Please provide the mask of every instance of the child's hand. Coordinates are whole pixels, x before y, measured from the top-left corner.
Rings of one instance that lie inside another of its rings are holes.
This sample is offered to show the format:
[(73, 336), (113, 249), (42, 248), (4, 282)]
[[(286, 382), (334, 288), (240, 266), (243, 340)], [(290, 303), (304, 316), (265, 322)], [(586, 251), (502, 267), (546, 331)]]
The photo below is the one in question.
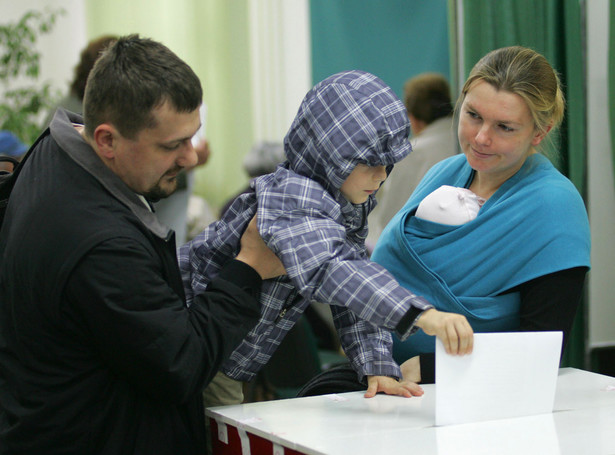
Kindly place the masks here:
[(453, 355), (465, 355), (472, 353), (473, 343), (473, 331), (465, 316), (454, 313), (442, 312), (435, 309), (430, 309), (423, 312), (416, 323), (426, 334), (437, 336), (443, 342), (446, 352)]
[(378, 392), (383, 392), (389, 395), (396, 395), (405, 397), (422, 396), (424, 392), (422, 388), (417, 384), (408, 381), (400, 382), (393, 378), (385, 376), (368, 376), (368, 388), (364, 396), (366, 398), (374, 397)]

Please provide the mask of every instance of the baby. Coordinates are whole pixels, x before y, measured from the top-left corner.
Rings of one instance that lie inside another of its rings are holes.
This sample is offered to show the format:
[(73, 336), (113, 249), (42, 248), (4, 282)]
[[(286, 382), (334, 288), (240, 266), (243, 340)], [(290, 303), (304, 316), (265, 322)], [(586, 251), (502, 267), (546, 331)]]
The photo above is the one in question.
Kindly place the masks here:
[(471, 191), (469, 189), (443, 185), (424, 198), (419, 205), (416, 212), (416, 217), (429, 221), (447, 225), (459, 225), (464, 224), (474, 219), (478, 214), (480, 207), (484, 204), (485, 200), (479, 197)]

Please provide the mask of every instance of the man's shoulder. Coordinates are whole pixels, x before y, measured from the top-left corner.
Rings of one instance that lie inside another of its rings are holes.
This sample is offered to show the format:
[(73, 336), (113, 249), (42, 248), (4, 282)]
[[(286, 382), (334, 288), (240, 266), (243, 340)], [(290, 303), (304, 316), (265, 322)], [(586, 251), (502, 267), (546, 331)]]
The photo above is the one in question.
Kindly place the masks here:
[(22, 188), (15, 196), (20, 198), (21, 206), (17, 205), (15, 216), (16, 223), (33, 225), (34, 230), (39, 226), (44, 226), (42, 233), (43, 237), (53, 236), (63, 239), (58, 243), (72, 243), (77, 244), (90, 237), (99, 238), (104, 235), (110, 236), (114, 233), (121, 232), (125, 235), (139, 231), (137, 219), (128, 208), (106, 190), (103, 185), (77, 163), (72, 160), (49, 135), (42, 143), (33, 158), (30, 169), (24, 169)]

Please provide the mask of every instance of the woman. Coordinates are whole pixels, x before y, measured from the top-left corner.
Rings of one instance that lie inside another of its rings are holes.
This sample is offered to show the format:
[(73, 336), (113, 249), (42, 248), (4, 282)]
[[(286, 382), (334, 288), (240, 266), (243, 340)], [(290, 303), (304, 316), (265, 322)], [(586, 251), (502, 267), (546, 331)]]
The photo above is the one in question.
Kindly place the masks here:
[[(538, 149), (561, 122), (564, 112), (564, 100), (557, 74), (542, 55), (523, 47), (516, 46), (491, 51), (475, 65), (462, 89), (457, 105), (459, 119), (458, 138), (463, 153), (440, 162), (429, 171), (403, 208), (386, 227), (371, 258), (391, 271), (401, 284), (430, 301), (437, 309), (464, 315), (475, 332), (562, 330), (566, 342), (582, 292), (585, 275), (589, 268), (590, 237), (588, 220), (582, 199), (572, 183), (559, 173)], [(434, 338), (420, 332), (403, 342), (395, 341), (394, 356), (399, 363), (411, 359), (402, 366), (405, 379), (433, 382)]]

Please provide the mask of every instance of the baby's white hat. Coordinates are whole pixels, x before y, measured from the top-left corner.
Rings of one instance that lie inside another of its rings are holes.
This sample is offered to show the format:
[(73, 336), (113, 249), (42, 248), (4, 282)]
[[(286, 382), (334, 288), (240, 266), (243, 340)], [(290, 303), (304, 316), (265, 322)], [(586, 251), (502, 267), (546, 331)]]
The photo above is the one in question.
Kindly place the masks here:
[(443, 185), (424, 198), (419, 205), (416, 212), (417, 217), (425, 220), (447, 225), (459, 225), (464, 224), (472, 220), (476, 217), (481, 206), (481, 199), (469, 189)]

